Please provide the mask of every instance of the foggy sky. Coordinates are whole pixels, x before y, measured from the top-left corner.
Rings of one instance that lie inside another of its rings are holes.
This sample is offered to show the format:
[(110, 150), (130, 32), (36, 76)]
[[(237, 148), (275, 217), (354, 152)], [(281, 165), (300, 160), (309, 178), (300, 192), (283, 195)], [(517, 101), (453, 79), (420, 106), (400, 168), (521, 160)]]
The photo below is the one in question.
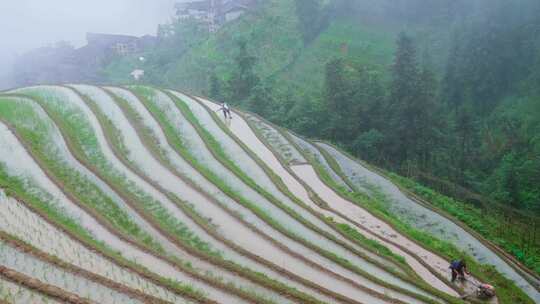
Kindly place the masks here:
[(0, 0), (0, 83), (2, 75), (6, 73), (14, 59), (17, 55), (34, 48), (48, 45), (61, 40), (72, 42), (76, 46), (84, 45), (86, 32), (97, 32), (136, 35), (155, 34), (158, 24), (168, 21), (174, 12), (173, 7), (176, 0)]

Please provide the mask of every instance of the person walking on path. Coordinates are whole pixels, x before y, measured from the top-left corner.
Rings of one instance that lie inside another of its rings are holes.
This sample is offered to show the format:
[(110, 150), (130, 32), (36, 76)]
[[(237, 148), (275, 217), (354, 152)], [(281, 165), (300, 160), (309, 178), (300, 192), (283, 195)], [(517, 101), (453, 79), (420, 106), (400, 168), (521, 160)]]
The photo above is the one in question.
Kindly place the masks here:
[(222, 103), (220, 108), (215, 111), (223, 111), (224, 117), (226, 119), (232, 119), (231, 111), (226, 102)]

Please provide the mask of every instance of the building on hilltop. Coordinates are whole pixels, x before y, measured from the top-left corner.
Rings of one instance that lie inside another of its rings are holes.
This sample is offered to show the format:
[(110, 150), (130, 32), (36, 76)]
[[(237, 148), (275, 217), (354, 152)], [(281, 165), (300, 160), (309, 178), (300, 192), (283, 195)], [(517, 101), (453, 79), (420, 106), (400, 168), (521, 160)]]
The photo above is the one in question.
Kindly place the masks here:
[(138, 37), (125, 35), (101, 34), (95, 33), (87, 33), (87, 45), (79, 50), (86, 48), (97, 50), (104, 53), (123, 56), (141, 52), (145, 48), (155, 45), (156, 41), (155, 37), (147, 35), (142, 37)]
[(185, 2), (177, 3), (175, 5), (177, 17), (182, 20), (193, 19), (200, 21), (207, 24), (210, 32), (214, 32), (226, 23), (236, 19), (253, 7), (257, 0), (203, 0), (201, 1)]
[(96, 83), (100, 82), (102, 77), (100, 73), (101, 67), (105, 66), (116, 56), (125, 56), (140, 53), (149, 48), (153, 47), (157, 42), (157, 38), (149, 35), (141, 37), (122, 35), (87, 33), (87, 44), (77, 49), (70, 45), (65, 43), (60, 43), (54, 46), (41, 48), (33, 50), (19, 57), (15, 63), (14, 76), (15, 85), (20, 86), (45, 83), (87, 82), (92, 83)]

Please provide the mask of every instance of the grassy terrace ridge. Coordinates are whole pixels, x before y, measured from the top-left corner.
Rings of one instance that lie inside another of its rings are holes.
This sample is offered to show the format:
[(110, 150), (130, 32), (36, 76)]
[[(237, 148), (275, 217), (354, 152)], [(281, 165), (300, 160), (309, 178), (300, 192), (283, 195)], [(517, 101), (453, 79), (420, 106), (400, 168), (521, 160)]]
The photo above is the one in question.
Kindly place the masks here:
[[(222, 129), (224, 131), (240, 145), (261, 167), (266, 168), (267, 172), (271, 177), (274, 182), (280, 187), (281, 186), (282, 191), (289, 193), (292, 197), (292, 195), (281, 179), (267, 167), (265, 163), (261, 160), (232, 133), (224, 124), (217, 115), (194, 97), (194, 99), (198, 102), (208, 111), (215, 121)], [(426, 284), (417, 280), (413, 280), (414, 284), (427, 291), (434, 294), (451, 303), (458, 302), (462, 302), (459, 300), (451, 297), (446, 294), (434, 289)], [(328, 222), (333, 223), (331, 219), (324, 219)], [(406, 281), (412, 281), (407, 278)]]
[[(79, 92), (75, 89), (68, 87), (79, 95), (95, 115), (104, 131), (107, 141), (119, 159), (123, 160), (125, 165), (156, 188), (165, 195), (185, 212), (195, 213), (194, 207), (182, 201), (171, 193), (169, 193), (154, 183), (145, 178), (143, 173), (138, 170), (135, 165), (124, 157), (128, 152), (123, 144), (121, 132), (108, 120), (91, 98)], [(225, 290), (247, 301), (258, 303), (275, 303), (271, 300), (266, 298), (251, 290), (231, 282), (225, 281), (221, 278), (209, 273), (200, 273), (195, 271), (189, 262), (185, 263), (175, 258), (171, 259), (162, 256), (161, 259), (167, 259), (169, 263), (179, 267), (188, 274), (218, 288)], [(171, 241), (191, 254), (210, 262), (230, 270), (232, 266), (230, 263), (215, 263), (220, 260), (220, 253), (216, 251), (210, 250), (210, 247), (194, 247), (184, 244), (174, 236), (174, 231), (164, 225), (157, 227), (156, 222), (147, 216), (145, 217), (154, 223), (154, 228), (158, 228)], [(198, 217), (200, 222), (204, 223), (207, 230), (214, 230), (210, 223), (205, 219)], [(241, 273), (238, 268), (233, 268), (237, 274)], [(242, 269), (244, 272), (248, 269)]]
[[(173, 99), (178, 107), (182, 112), (184, 116), (195, 128), (199, 130), (199, 134), (211, 149), (215, 151), (214, 155), (219, 153), (224, 160), (223, 163), (233, 163), (225, 154), (220, 145), (210, 133), (200, 125), (189, 108), (178, 98), (170, 93), (166, 92), (169, 97)], [(365, 277), (376, 283), (414, 297), (416, 297), (425, 301), (432, 302), (433, 300), (429, 299), (424, 296), (411, 292), (400, 287), (394, 286), (383, 281), (351, 264), (347, 261), (330, 252), (323, 251), (309, 244), (305, 245), (320, 253), (324, 256), (345, 267), (347, 266), (360, 275)], [(451, 302), (457, 300), (455, 299), (435, 290), (424, 284), (420, 283), (416, 280), (413, 280), (398, 273), (394, 274), (405, 281), (409, 282), (429, 292), (431, 292), (444, 299)], [(265, 220), (266, 214), (262, 213), (259, 217), (280, 231), (281, 227), (272, 223), (272, 219)], [(237, 168), (241, 175), (244, 175), (240, 169), (233, 164), (231, 165)], [(305, 244), (302, 239), (296, 240)], [(249, 177), (244, 177), (244, 179), (249, 179)], [(238, 202), (242, 203), (241, 201), (237, 200)], [(283, 208), (287, 208), (285, 205)]]
[[(155, 140), (152, 130), (148, 129), (141, 120), (142, 119), (136, 111), (127, 102), (117, 95), (109, 91), (110, 96), (115, 100), (139, 135), (141, 139), (148, 149), (157, 157), (159, 161), (180, 178), (192, 186), (197, 187), (194, 183), (187, 178), (176, 171), (168, 159), (164, 151), (154, 144)], [(226, 268), (255, 282), (273, 289), (282, 294), (289, 295), (289, 296), (307, 302), (305, 303), (317, 302), (315, 299), (288, 286), (282, 283), (267, 277), (263, 274), (254, 272), (245, 267), (226, 260), (217, 255), (213, 258), (207, 257), (209, 261), (219, 266), (226, 266)], [(205, 227), (213, 224), (206, 222)], [(152, 108), (152, 106), (143, 104), (146, 107)], [(191, 212), (196, 213), (195, 208)], [(188, 205), (184, 201), (183, 205)], [(138, 100), (142, 99), (139, 95)], [(141, 171), (140, 175), (144, 175)], [(198, 214), (197, 217), (202, 218)], [(183, 157), (183, 153), (180, 155)]]
[(16, 101), (0, 102), (0, 119), (10, 126), (11, 128), (24, 143), (35, 159), (39, 159), (46, 167), (45, 171), (49, 172), (57, 178), (62, 183), (63, 189), (74, 194), (81, 202), (101, 215), (113, 226), (120, 231), (150, 247), (154, 247), (157, 251), (162, 252), (163, 250), (158, 244), (135, 223), (129, 217), (124, 211), (84, 175), (68, 165), (61, 155), (48, 151), (47, 146), (51, 144), (48, 140), (52, 138), (47, 134), (53, 126), (49, 125), (39, 117), (34, 108), (34, 102), (27, 99), (21, 99)]
[[(403, 268), (408, 274), (415, 278), (419, 278), (402, 256), (393, 253), (386, 247), (377, 241), (366, 238), (353, 227), (347, 224), (335, 222), (332, 218), (326, 217), (321, 218), (330, 224), (350, 239), (356, 240), (356, 243), (374, 253), (385, 256), (392, 261)], [(285, 160), (273, 148), (267, 141), (258, 128), (246, 120), (246, 123), (252, 127), (252, 129), (261, 142), (270, 150), (279, 161), (285, 170), (295, 178), (303, 187), (307, 189), (312, 200), (318, 204), (322, 208), (328, 208), (328, 204), (324, 201), (304, 182), (296, 177)], [(267, 123), (288, 140), (300, 153), (321, 174), (325, 175), (327, 172), (316, 162), (308, 155), (301, 150), (289, 137), (289, 136), (278, 127), (268, 122)], [(265, 120), (256, 114), (249, 113), (259, 119)], [(338, 187), (340, 185), (334, 185)]]
[[(219, 288), (225, 289), (231, 292), (240, 294), (238, 296), (258, 301), (261, 303), (271, 303), (265, 299), (255, 296), (251, 291), (238, 289), (234, 285), (223, 282), (221, 278), (215, 277), (210, 273), (201, 274), (195, 271), (188, 262), (181, 261), (174, 257), (167, 256), (155, 250), (155, 247), (151, 254), (160, 258), (175, 266), (180, 268), (189, 275), (194, 276), (202, 280), (215, 285)], [(186, 232), (185, 226), (179, 226), (174, 220), (174, 218), (161, 209), (156, 209), (155, 205), (146, 207), (158, 216), (157, 220), (147, 216), (143, 216), (148, 220), (157, 223), (168, 223), (172, 222), (177, 224), (170, 229), (169, 235), (179, 235), (185, 243), (190, 245), (183, 246), (183, 248), (190, 247), (196, 247), (201, 250), (206, 250), (210, 253), (208, 244), (203, 243), (192, 235)], [(72, 128), (69, 130), (82, 130), (78, 128)], [(153, 248), (144, 248), (147, 250), (151, 250)], [(219, 254), (218, 252), (212, 252), (212, 254)], [(140, 208), (136, 211), (141, 212)], [(81, 120), (74, 120), (76, 121), (81, 122)], [(71, 139), (67, 139), (68, 143)], [(123, 196), (121, 192), (119, 196)], [(163, 231), (165, 229), (157, 229)], [(111, 184), (115, 189), (114, 184)]]
[(207, 299), (205, 295), (188, 284), (185, 284), (161, 277), (153, 273), (148, 269), (136, 263), (126, 259), (118, 252), (108, 247), (105, 243), (96, 240), (75, 220), (68, 216), (57, 206), (45, 202), (34, 193), (27, 191), (27, 184), (21, 180), (5, 174), (5, 169), (0, 163), (0, 188), (5, 190), (6, 195), (15, 198), (33, 212), (77, 242), (122, 268), (128, 269), (182, 297), (192, 299), (198, 303), (211, 304), (218, 304), (215, 302)]
[[(173, 257), (169, 257), (156, 251), (152, 251), (149, 247), (133, 241), (127, 236), (117, 232), (114, 227), (101, 218), (101, 212), (96, 212), (90, 208), (85, 208), (81, 205), (85, 210), (95, 218), (111, 232), (137, 248), (165, 261), (176, 268), (178, 270), (188, 275), (221, 289), (223, 289), (249, 301), (255, 301), (261, 303), (274, 303), (252, 293), (251, 291), (242, 289), (222, 281), (222, 279), (215, 277), (211, 274), (207, 273), (200, 273), (193, 268), (192, 268), (190, 264)], [(79, 202), (80, 194), (73, 196), (73, 194), (65, 192), (65, 193), (73, 202)], [(63, 180), (57, 182), (60, 188), (66, 191), (63, 187), (60, 186)], [(40, 163), (42, 159), (38, 158), (34, 158)]]
[(169, 302), (146, 294), (138, 290), (128, 287), (100, 275), (91, 272), (72, 264), (67, 263), (58, 257), (44, 252), (33, 246), (3, 231), (0, 231), (0, 240), (12, 247), (22, 251), (36, 258), (56, 266), (65, 271), (88, 279), (110, 288), (138, 299), (144, 302), (149, 302), (159, 304), (166, 304), (171, 302)]
[[(339, 226), (332, 218), (325, 217), (312, 209), (294, 196), (283, 182), (279, 176), (278, 176), (242, 142), (234, 135), (215, 113), (216, 112), (210, 110), (201, 102), (197, 100), (197, 97), (193, 97), (199, 104), (207, 110), (219, 127), (235, 141), (256, 162), (270, 177), (281, 191), (293, 198), (295, 202), (299, 204), (340, 233), (340, 234), (361, 247), (377, 254), (384, 254), (387, 250), (381, 251), (381, 244), (375, 245), (376, 241), (366, 240), (367, 242), (362, 241), (358, 236), (359, 234), (354, 227), (347, 225), (343, 225)], [(391, 256), (385, 255), (391, 260), (396, 258), (396, 264), (404, 269), (404, 271), (413, 277), (417, 277), (417, 276), (408, 264), (405, 265), (399, 261), (403, 257), (395, 256)], [(322, 207), (326, 205), (313, 191), (308, 191), (309, 196), (317, 204)], [(306, 189), (310, 188), (304, 183), (299, 181)], [(291, 173), (289, 168), (284, 165), (284, 168)], [(275, 156), (280, 159), (278, 155)]]
[[(222, 235), (215, 223), (197, 210), (197, 202), (188, 202), (179, 197), (182, 192), (165, 183), (163, 187), (130, 156), (131, 143), (117, 125), (117, 121), (104, 112), (107, 107), (91, 93), (94, 89), (103, 91), (126, 117), (129, 132), (133, 129), (152, 159), (202, 196), (205, 203), (235, 219), (233, 227), (249, 230), (255, 240), (261, 239), (290, 256), (345, 286), (352, 286), (387, 303), (406, 304), (407, 299), (415, 298), (419, 303), (434, 304), (439, 303), (460, 304), (466, 301), (451, 296), (424, 282), (402, 257), (382, 244), (387, 241), (384, 236), (377, 236), (383, 243), (369, 239), (360, 232), (364, 228), (327, 204), (288, 166), (283, 158), (262, 134), (259, 123), (246, 119), (242, 112), (235, 112), (283, 167), (306, 190), (310, 200), (308, 204), (291, 192), (280, 176), (227, 127), (215, 112), (195, 96), (188, 102), (168, 90), (136, 85), (120, 89), (133, 93), (137, 100), (126, 99), (112, 89), (93, 87), (88, 91), (72, 86), (35, 87), (21, 90), (22, 94), (0, 94), (0, 121), (17, 140), (53, 184), (74, 204), (120, 241), (145, 254), (161, 265), (170, 265), (182, 277), (193, 278), (195, 285), (183, 283), (159, 274), (144, 260), (142, 265), (95, 237), (50, 198), (48, 191), (30, 181), (32, 175), (14, 175), (7, 163), (0, 162), (0, 189), (58, 230), (64, 236), (91, 251), (91, 260), (104, 258), (111, 267), (137, 275), (122, 283), (117, 283), (114, 275), (89, 268), (79, 261), (65, 262), (45, 245), (45, 252), (6, 232), (0, 230), (0, 240), (55, 266), (145, 302), (167, 304), (170, 298), (155, 290), (131, 288), (139, 276), (180, 297), (199, 303), (217, 304), (224, 302), (221, 298), (210, 299), (199, 286), (208, 286), (213, 298), (216, 290), (250, 303), (272, 304), (284, 301), (315, 304), (325, 304), (317, 294), (347, 304), (370, 304), (333, 292), (341, 287), (326, 288), (295, 273), (303, 273), (300, 267), (291, 272), (270, 258), (249, 245), (244, 248), (235, 243), (233, 229)], [(344, 199), (364, 209), (422, 247), (448, 260), (463, 255), (475, 277), (496, 287), (499, 304), (529, 304), (533, 302), (525, 293), (491, 266), (482, 265), (454, 246), (408, 225), (389, 209), (388, 197), (376, 188), (370, 197), (352, 183), (329, 152), (314, 144), (330, 168), (326, 168), (297, 145), (283, 128), (268, 124), (302, 154), (315, 171), (319, 179)], [(205, 154), (244, 183), (237, 191), (234, 185), (206, 165), (206, 158), (200, 159), (179, 134), (174, 124), (154, 99), (158, 93), (165, 94), (182, 117), (210, 154)], [(256, 164), (277, 188), (261, 186), (235, 162), (222, 142), (197, 117), (209, 113), (213, 129), (215, 124), (243, 150)], [(434, 207), (449, 208), (445, 197), (388, 172), (383, 172), (408, 195), (436, 201)], [(340, 255), (341, 249), (347, 257), (350, 252), (393, 276), (388, 281), (377, 276), (377, 271), (368, 272)], [(250, 188), (260, 194), (284, 219), (270, 214), (254, 200), (246, 198), (241, 190)], [(171, 151), (186, 161), (185, 170), (200, 173), (195, 179), (176, 167)], [(453, 287), (444, 276), (432, 269), (418, 255), (405, 250), (444, 282)], [(317, 239), (308, 240), (313, 233), (339, 247), (335, 250), (318, 245)], [(189, 262), (189, 257), (207, 263), (209, 272), (200, 270)], [(285, 227), (288, 220), (300, 225), (308, 237)], [(353, 191), (338, 185), (327, 170), (333, 170)], [(291, 250), (293, 243), (307, 248), (308, 256)], [(187, 253), (188, 258), (178, 258), (166, 244)], [(157, 125), (149, 127), (144, 119), (147, 110)], [(336, 272), (331, 265), (336, 265), (354, 277)], [(246, 258), (253, 267), (244, 266), (238, 255)], [(200, 239), (189, 226), (202, 230)], [(229, 250), (234, 253), (232, 260), (226, 257)], [(227, 249), (216, 250), (212, 243)], [(139, 106), (144, 107), (145, 112), (138, 113)], [(209, 189), (219, 189), (219, 196)], [(312, 208), (311, 201), (322, 209)], [(229, 275), (241, 279), (234, 282)], [(280, 278), (287, 278), (292, 287)], [(276, 276), (264, 274), (268, 270)], [(203, 107), (191, 110), (193, 105)]]
[(69, 292), (65, 290), (38, 280), (19, 272), (1, 265), (0, 266), (0, 276), (14, 283), (19, 284), (26, 287), (31, 290), (35, 290), (40, 293), (63, 302), (63, 303), (78, 304), (94, 304), (95, 302), (89, 300), (81, 297), (73, 293)]
[[(373, 241), (367, 244), (358, 238), (353, 232), (354, 228), (349, 226), (345, 227), (343, 225), (339, 226), (332, 220), (321, 215), (299, 199), (287, 188), (279, 176), (278, 176), (248, 148), (240, 142), (235, 139), (233, 134), (229, 134), (229, 130), (225, 127), (224, 132), (232, 137), (235, 142), (258, 164), (274, 183), (280, 191), (288, 197), (293, 202), (316, 217), (346, 239), (367, 250), (377, 254), (381, 254), (381, 245), (373, 247)], [(351, 251), (367, 260), (384, 268), (389, 272), (394, 273), (396, 272), (385, 265), (381, 265), (363, 253), (359, 252), (327, 232), (322, 230), (310, 222), (305, 220), (289, 207), (284, 205), (278, 200), (270, 200), (277, 206), (299, 221), (307, 227), (323, 235), (328, 239)], [(383, 251), (383, 255), (406, 273), (411, 276), (416, 278), (416, 274), (412, 270), (409, 265), (401, 262), (399, 257), (384, 254), (389, 251)], [(308, 195), (319, 205), (324, 204), (313, 191), (308, 191)], [(222, 129), (224, 128), (222, 123), (213, 111), (209, 111), (210, 114)], [(244, 175), (240, 168), (232, 168), (238, 170), (240, 175)], [(309, 189), (305, 183), (298, 181), (307, 189)], [(291, 173), (289, 168), (284, 165), (284, 168)], [(228, 158), (222, 150), (223, 157)], [(170, 95), (171, 99), (176, 97)], [(281, 158), (277, 155), (275, 156), (279, 159)], [(232, 161), (233, 167), (236, 167)], [(207, 108), (201, 104), (205, 109)], [(255, 186), (260, 188), (257, 184)], [(217, 149), (223, 150), (218, 147)]]
[[(336, 184), (328, 174), (322, 173), (326, 171), (314, 161), (314, 169), (317, 174), (325, 184), (331, 188), (336, 187), (345, 192), (346, 193), (350, 193), (350, 192)], [(451, 287), (460, 293), (464, 292), (460, 289), (453, 286), (448, 280), (437, 273), (419, 257), (398, 244), (393, 244), (408, 253), (416, 259), (437, 277)], [(423, 289), (448, 301), (452, 301), (454, 298), (434, 288), (433, 287), (417, 278), (416, 280), (421, 282), (418, 285)], [(273, 151), (272, 146), (268, 144), (266, 139), (254, 124), (248, 121), (250, 120), (243, 118), (262, 143), (263, 142), (271, 151)], [(349, 225), (344, 225), (342, 224), (340, 229), (346, 230), (351, 237), (362, 235), (354, 229), (351, 230)], [(337, 215), (350, 221), (346, 216), (330, 208), (326, 203), (321, 200), (321, 206)], [(275, 127), (273, 124), (269, 123), (269, 125), (274, 126), (278, 132), (279, 132), (288, 140), (292, 143), (292, 141), (282, 131), (279, 127)], [(274, 155), (284, 164), (284, 160), (274, 151)], [(295, 174), (289, 171), (294, 177)], [(289, 166), (284, 165), (285, 169)], [(259, 119), (265, 120), (263, 119), (259, 117)], [(256, 114), (251, 114), (257, 116)]]
[(41, 105), (59, 128), (65, 139), (72, 154), (96, 174), (122, 197), (126, 203), (133, 203), (132, 208), (142, 213), (147, 212), (155, 217), (159, 223), (166, 223), (172, 233), (178, 237), (185, 243), (193, 247), (216, 254), (220, 253), (211, 250), (209, 245), (203, 242), (189, 230), (189, 228), (168, 214), (166, 210), (156, 201), (150, 196), (139, 189), (134, 185), (126, 180), (125, 176), (113, 170), (105, 158), (101, 153), (89, 153), (89, 151), (99, 150), (92, 128), (85, 124), (85, 118), (80, 116), (82, 113), (69, 112), (64, 115), (55, 111), (54, 107), (47, 107), (42, 98), (36, 97), (36, 102)]
[[(192, 158), (196, 163), (196, 161), (188, 150), (184, 148), (181, 140), (177, 138), (173, 129), (166, 121), (163, 117), (163, 113), (154, 107), (152, 103), (144, 102), (145, 98), (138, 96), (139, 100), (143, 103), (149, 111), (155, 118), (159, 122), (162, 129), (166, 135), (168, 141), (173, 147), (178, 145), (178, 149), (176, 151), (180, 153), (180, 156), (186, 159)], [(256, 227), (248, 223), (234, 211), (224, 206), (209, 195), (204, 195), (210, 200), (242, 223), (247, 227), (258, 234), (263, 234)], [(151, 134), (143, 134), (140, 135), (144, 139), (151, 150), (157, 150), (159, 148), (152, 144), (154, 141)], [(200, 189), (200, 187), (188, 179), (179, 175), (180, 178), (184, 179), (187, 183), (200, 192), (204, 194), (204, 191)], [(300, 257), (276, 241), (270, 239), (274, 244), (294, 255)], [(247, 254), (246, 250), (241, 250), (241, 255), (246, 255), (252, 259), (259, 260), (253, 254)], [(276, 268), (280, 272), (286, 271), (285, 269), (277, 267), (275, 264), (264, 263), (271, 268)], [(207, 174), (214, 175), (211, 171), (202, 167), (197, 169), (204, 175), (205, 171)], [(174, 169), (169, 165), (167, 160), (162, 160), (163, 164), (174, 171)], [(321, 286), (310, 284), (312, 288), (321, 289)], [(326, 291), (324, 292), (332, 296), (337, 296), (337, 294)], [(298, 282), (299, 276), (289, 274), (290, 277), (294, 277)], [(309, 281), (301, 280), (304, 285)], [(352, 301), (349, 299), (343, 299), (346, 301)], [(268, 239), (267, 235), (262, 237)], [(160, 152), (154, 152), (155, 154)]]
[[(449, 260), (457, 256), (465, 257), (469, 269), (473, 275), (483, 281), (493, 285), (497, 288), (497, 296), (500, 303), (508, 304), (519, 303), (535, 303), (527, 295), (510, 280), (496, 270), (494, 266), (481, 264), (472, 257), (448, 242), (442, 241), (405, 223), (388, 210), (384, 194), (378, 193), (377, 198), (373, 199), (361, 192), (349, 193), (338, 188), (334, 188), (338, 193), (349, 200), (368, 210), (378, 217), (383, 219), (399, 232), (410, 237), (415, 242), (429, 250), (436, 253)], [(352, 184), (341, 170), (337, 162), (323, 149), (319, 149), (334, 171), (350, 184)], [(356, 160), (346, 152), (330, 143), (324, 142), (337, 149), (353, 160)]]

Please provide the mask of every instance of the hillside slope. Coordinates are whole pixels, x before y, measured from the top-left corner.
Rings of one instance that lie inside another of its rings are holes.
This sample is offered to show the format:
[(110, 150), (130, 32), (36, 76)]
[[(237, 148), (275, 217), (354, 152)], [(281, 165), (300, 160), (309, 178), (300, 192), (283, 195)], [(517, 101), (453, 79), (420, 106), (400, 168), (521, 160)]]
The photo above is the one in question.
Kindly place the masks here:
[[(1, 296), (10, 302), (13, 289), (42, 303), (185, 303), (420, 303), (465, 303), (457, 296), (474, 291), (473, 282), (487, 282), (496, 286), (499, 295), (489, 303), (533, 303), (538, 300), (538, 291), (532, 285), (534, 277), (526, 277), (519, 265), (506, 266), (512, 261), (494, 254), (483, 260), (497, 267), (481, 265), (471, 257), (467, 257), (472, 274), (468, 282), (455, 285), (449, 282), (448, 260), (462, 253), (459, 249), (405, 225), (392, 215), (382, 201), (371, 199), (361, 191), (347, 192), (337, 181), (354, 187), (348, 174), (358, 168), (342, 162), (347, 156), (336, 150), (323, 151), (319, 146), (278, 128), (251, 113), (234, 111), (232, 120), (220, 118), (218, 105), (208, 100), (174, 91), (142, 86), (112, 87), (71, 85), (22, 88), (0, 95), (0, 216), (0, 256)], [(309, 154), (308, 150), (319, 154), (319, 162)], [(482, 246), (483, 242), (471, 241), (470, 246)], [(340, 172), (332, 165), (336, 162), (343, 166)]]

